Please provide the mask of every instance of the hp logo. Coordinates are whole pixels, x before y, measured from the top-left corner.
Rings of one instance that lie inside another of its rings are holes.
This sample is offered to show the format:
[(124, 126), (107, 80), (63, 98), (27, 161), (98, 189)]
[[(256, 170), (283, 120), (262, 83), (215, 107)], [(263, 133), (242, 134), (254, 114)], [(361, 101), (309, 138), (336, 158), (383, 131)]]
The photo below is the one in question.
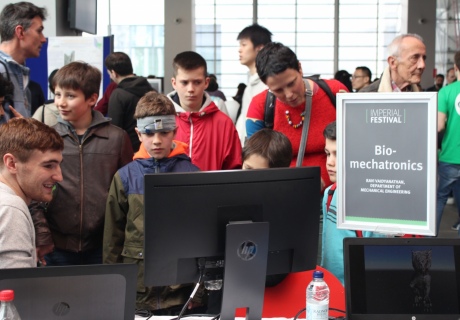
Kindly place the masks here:
[(249, 261), (253, 259), (256, 256), (257, 252), (257, 246), (254, 242), (250, 241), (244, 241), (239, 247), (237, 251), (238, 256), (244, 261)]
[(57, 302), (53, 307), (53, 313), (58, 316), (63, 316), (67, 315), (70, 311), (70, 306), (68, 303), (64, 302)]

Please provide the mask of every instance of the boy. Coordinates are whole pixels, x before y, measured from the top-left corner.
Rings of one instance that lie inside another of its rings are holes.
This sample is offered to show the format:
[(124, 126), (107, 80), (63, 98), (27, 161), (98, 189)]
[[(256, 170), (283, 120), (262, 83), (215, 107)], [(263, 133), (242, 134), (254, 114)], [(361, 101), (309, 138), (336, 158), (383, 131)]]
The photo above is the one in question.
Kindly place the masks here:
[(358, 231), (338, 229), (336, 225), (337, 221), (337, 198), (335, 193), (336, 185), (336, 149), (336, 122), (334, 121), (326, 126), (323, 133), (325, 140), (325, 152), (327, 157), (326, 164), (327, 171), (330, 179), (333, 184), (325, 190), (322, 205), (322, 211), (324, 215), (322, 234), (322, 257), (321, 266), (333, 273), (344, 285), (343, 243), (343, 239), (349, 237), (355, 237), (359, 236), (370, 237), (374, 237), (385, 236), (366, 231)]
[(62, 181), (62, 175), (60, 166), (64, 144), (59, 134), (53, 129), (32, 118), (14, 118), (0, 126), (0, 156), (2, 160), (0, 165), (0, 268), (28, 268), (37, 266), (35, 243), (35, 230), (28, 207), (32, 200), (41, 201), (52, 201), (52, 189), (57, 182)]
[(280, 132), (273, 130), (264, 128), (255, 133), (246, 143), (243, 149), (242, 155), (243, 163), (243, 169), (257, 169), (274, 168), (289, 167), (292, 159), (292, 147), (288, 138)]
[(107, 201), (105, 221), (103, 263), (137, 263), (139, 267), (138, 278), (137, 299), (136, 308), (152, 310), (154, 314), (178, 314), (193, 289), (192, 285), (182, 285), (166, 287), (144, 287), (144, 268), (143, 253), (144, 229), (143, 222), (144, 208), (143, 201), (144, 175), (148, 173), (181, 172), (199, 171), (198, 167), (192, 164), (190, 158), (185, 154), (186, 144), (179, 141), (173, 140), (177, 131), (175, 109), (172, 103), (166, 96), (153, 92), (149, 92), (139, 100), (134, 116), (137, 121), (136, 131), (139, 139), (143, 144), (134, 157), (134, 161), (120, 169), (114, 176)]
[(207, 76), (207, 64), (203, 57), (195, 52), (188, 51), (178, 54), (173, 60), (174, 76), (171, 81), (174, 89), (168, 96), (173, 102), (178, 116), (178, 127), (176, 139), (188, 144), (187, 152), (193, 163), (203, 171), (237, 169), (241, 169), (241, 146), (236, 129), (231, 119), (221, 111), (217, 107), (205, 91), (210, 80)]
[(47, 265), (63, 265), (96, 264), (102, 263), (102, 241), (106, 199), (112, 178), (117, 170), (132, 160), (133, 152), (129, 138), (125, 131), (113, 125), (98, 112), (91, 109), (97, 101), (101, 78), (101, 73), (98, 69), (83, 62), (72, 62), (60, 69), (53, 79), (55, 90), (55, 103), (60, 113), (57, 123), (54, 127), (64, 140), (63, 161), (62, 165), (63, 181), (56, 186), (53, 199), (45, 211), (35, 208), (35, 217), (37, 237), (37, 244), (42, 252), (50, 252), (54, 245), (54, 252), (47, 254), (45, 258)]
[(271, 42), (272, 33), (264, 27), (257, 24), (253, 24), (243, 29), (238, 35), (237, 39), (239, 42), (239, 51), (238, 49), (240, 63), (248, 68), (248, 83), (243, 95), (240, 114), (236, 122), (236, 127), (243, 147), (246, 139), (246, 116), (251, 101), (253, 97), (268, 88), (260, 79), (256, 69), (256, 57), (258, 53), (267, 43)]

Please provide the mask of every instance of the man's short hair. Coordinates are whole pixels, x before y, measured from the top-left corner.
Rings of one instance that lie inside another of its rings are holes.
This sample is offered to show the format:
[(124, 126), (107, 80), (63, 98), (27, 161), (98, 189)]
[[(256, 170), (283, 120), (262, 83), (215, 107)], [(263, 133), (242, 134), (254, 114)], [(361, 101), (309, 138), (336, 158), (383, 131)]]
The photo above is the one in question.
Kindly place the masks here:
[(107, 69), (111, 71), (113, 70), (114, 71), (121, 76), (125, 76), (133, 74), (133, 68), (131, 60), (129, 56), (123, 52), (114, 52), (112, 53), (106, 57), (105, 61), (105, 65)]
[(337, 137), (336, 130), (336, 121), (332, 121), (334, 122), (329, 123), (324, 130), (323, 133), (324, 138), (327, 139), (335, 141)]
[(154, 91), (150, 91), (145, 94), (139, 101), (137, 104), (134, 116), (134, 119), (138, 119), (147, 117), (151, 116), (168, 115), (176, 115), (176, 111), (174, 106), (171, 100), (166, 96), (162, 94), (158, 93)]
[(296, 55), (289, 47), (285, 46), (281, 43), (277, 42), (271, 42), (264, 46), (264, 48), (257, 54), (256, 61), (256, 66), (257, 72), (262, 82), (266, 83), (267, 78), (281, 73), (288, 69), (293, 69), (300, 72), (299, 62)]
[(0, 14), (0, 32), (1, 42), (8, 41), (14, 38), (15, 32), (15, 28), (20, 25), (26, 30), (30, 27), (34, 18), (38, 16), (43, 20), (47, 19), (46, 18), (47, 12), (45, 8), (38, 7), (32, 3), (28, 2), (20, 2), (16, 3), (11, 3), (5, 6)]
[(369, 83), (373, 82), (372, 81), (372, 73), (370, 69), (368, 67), (364, 66), (363, 66), (356, 67), (356, 70), (361, 70), (364, 75), (365, 76), (369, 77)]
[(99, 94), (100, 87), (101, 81), (101, 72), (97, 68), (92, 66), (84, 62), (76, 61), (68, 64), (58, 70), (53, 79), (53, 83), (54, 87), (58, 86), (62, 88), (76, 90), (80, 90), (84, 93), (85, 99), (90, 98), (94, 93)]
[(403, 34), (398, 36), (394, 38), (388, 46), (387, 51), (388, 49), (388, 55), (391, 56), (398, 58), (400, 57), (401, 49), (401, 42), (406, 38), (410, 37), (415, 38), (419, 40), (423, 43), (424, 42), (422, 37), (417, 34), (409, 33), (407, 34)]
[(172, 64), (174, 72), (174, 76), (177, 76), (177, 72), (179, 68), (189, 71), (199, 69), (197, 68), (204, 67), (204, 76), (208, 75), (207, 74), (207, 64), (205, 59), (199, 54), (193, 51), (187, 51), (177, 54), (175, 57)]
[(268, 160), (269, 168), (289, 167), (292, 160), (292, 146), (290, 140), (281, 132), (265, 128), (253, 134), (246, 142), (242, 152), (243, 161), (244, 161), (253, 155), (258, 155)]
[[(50, 150), (55, 151), (62, 151), (64, 147), (64, 143), (62, 138), (53, 128), (48, 126), (33, 118), (12, 118), (7, 122), (0, 126), (0, 156), (2, 159), (5, 154), (10, 153), (14, 155), (20, 162), (24, 163), (28, 161), (33, 151), (36, 150), (43, 152)], [(3, 166), (3, 161), (0, 161), (0, 166)]]
[(248, 39), (252, 42), (253, 46), (256, 47), (260, 45), (265, 45), (273, 40), (271, 40), (272, 33), (266, 28), (255, 23), (251, 25), (244, 28), (238, 35), (237, 40)]

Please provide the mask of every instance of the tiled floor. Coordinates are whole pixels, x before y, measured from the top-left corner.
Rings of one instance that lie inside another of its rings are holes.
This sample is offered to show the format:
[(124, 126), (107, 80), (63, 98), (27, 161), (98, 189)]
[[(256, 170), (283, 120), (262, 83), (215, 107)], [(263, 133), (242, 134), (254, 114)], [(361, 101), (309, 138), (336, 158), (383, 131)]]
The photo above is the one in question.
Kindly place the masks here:
[(452, 225), (456, 223), (458, 219), (458, 213), (456, 204), (451, 205), (447, 204), (444, 210), (440, 228), (439, 237), (448, 238), (455, 238), (459, 236), (458, 231), (454, 230), (451, 229)]

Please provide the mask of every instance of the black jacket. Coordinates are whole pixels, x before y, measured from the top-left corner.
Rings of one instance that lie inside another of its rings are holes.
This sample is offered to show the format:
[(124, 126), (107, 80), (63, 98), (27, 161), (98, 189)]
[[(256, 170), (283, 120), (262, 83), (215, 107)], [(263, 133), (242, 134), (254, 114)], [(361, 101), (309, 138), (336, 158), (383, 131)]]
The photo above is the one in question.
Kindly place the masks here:
[(111, 118), (113, 124), (125, 130), (129, 136), (135, 153), (139, 148), (140, 142), (135, 131), (136, 123), (134, 116), (136, 106), (141, 97), (150, 91), (154, 90), (145, 78), (136, 76), (127, 78), (121, 81), (116, 89), (112, 93), (109, 100), (107, 117)]

